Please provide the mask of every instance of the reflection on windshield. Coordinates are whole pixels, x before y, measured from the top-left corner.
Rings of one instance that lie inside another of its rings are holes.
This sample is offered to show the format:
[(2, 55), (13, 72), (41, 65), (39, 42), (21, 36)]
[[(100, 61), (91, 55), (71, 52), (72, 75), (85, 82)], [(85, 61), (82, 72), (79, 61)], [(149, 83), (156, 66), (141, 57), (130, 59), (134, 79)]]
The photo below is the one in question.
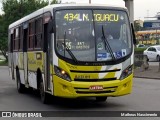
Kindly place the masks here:
[[(64, 55), (64, 48), (65, 47), (61, 46), (64, 41), (64, 32), (66, 32), (65, 35), (65, 43), (66, 45), (70, 50), (78, 61), (108, 61), (113, 60), (113, 56), (117, 59), (123, 58), (125, 56), (131, 53), (131, 43), (130, 32), (129, 28), (128, 19), (125, 12), (122, 11), (106, 10), (64, 10), (61, 11), (57, 11), (56, 14), (56, 51), (62, 56), (66, 57), (72, 59), (71, 54), (70, 56), (68, 52), (66, 52), (65, 56)], [(111, 49), (114, 52), (112, 52), (107, 49), (104, 49), (108, 46), (103, 42), (102, 36), (104, 36), (105, 36)], [(102, 25), (104, 30), (104, 35), (102, 33)]]
[[(102, 27), (102, 38), (101, 38), (104, 42), (105, 47), (106, 51), (108, 49), (110, 55), (111, 54), (112, 59), (115, 61), (115, 57), (113, 53), (112, 48), (111, 48), (109, 43), (108, 40), (108, 39), (112, 39), (114, 38), (110, 35), (109, 34), (109, 38), (106, 38), (104, 31), (103, 24)], [(107, 46), (107, 49), (106, 48)]]

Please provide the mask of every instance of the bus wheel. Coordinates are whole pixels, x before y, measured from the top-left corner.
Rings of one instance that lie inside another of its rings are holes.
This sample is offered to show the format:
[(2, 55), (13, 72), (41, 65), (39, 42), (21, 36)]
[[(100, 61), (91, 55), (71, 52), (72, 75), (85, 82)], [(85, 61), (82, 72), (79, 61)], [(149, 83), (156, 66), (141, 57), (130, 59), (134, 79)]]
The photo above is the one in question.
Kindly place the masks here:
[(21, 83), (19, 71), (17, 69), (16, 73), (16, 77), (17, 89), (19, 93), (24, 93), (25, 91), (25, 86), (22, 84)]
[(42, 103), (47, 104), (49, 103), (49, 94), (45, 92), (44, 87), (43, 81), (41, 79), (40, 86), (40, 95)]
[(99, 102), (105, 102), (107, 99), (107, 97), (96, 97), (96, 101)]

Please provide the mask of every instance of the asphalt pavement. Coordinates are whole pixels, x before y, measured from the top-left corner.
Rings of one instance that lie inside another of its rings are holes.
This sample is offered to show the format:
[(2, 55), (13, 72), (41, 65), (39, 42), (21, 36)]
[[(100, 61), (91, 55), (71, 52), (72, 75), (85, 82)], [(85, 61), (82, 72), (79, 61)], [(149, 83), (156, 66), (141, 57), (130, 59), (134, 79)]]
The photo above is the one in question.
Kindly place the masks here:
[[(29, 92), (22, 94), (18, 94), (16, 87), (15, 81), (10, 80), (8, 73), (8, 68), (6, 67), (1, 66), (0, 69), (0, 111), (54, 111), (80, 111), (86, 113), (85, 111), (129, 111), (159, 111), (160, 106), (159, 102), (160, 96), (158, 95), (160, 90), (159, 85), (160, 81), (152, 79), (134, 78), (133, 83), (133, 89), (131, 94), (129, 95), (124, 96), (120, 97), (109, 97), (107, 101), (103, 103), (98, 103), (93, 99), (72, 99), (74, 100), (69, 99), (59, 98), (53, 97), (52, 100), (53, 100), (50, 104), (46, 105), (41, 103), (40, 98), (40, 97), (33, 92)], [(50, 117), (42, 118), (0, 118), (0, 120), (22, 120), (20, 119), (26, 120), (30, 119), (31, 120), (54, 120), (52, 119), (61, 120), (94, 120), (98, 119), (103, 120), (159, 120), (159, 117), (142, 117), (144, 118), (133, 117), (129, 118), (129, 117), (96, 117), (78, 117), (79, 116), (79, 112), (77, 112), (77, 117), (59, 117), (54, 118)], [(153, 65), (156, 66), (158, 65)]]

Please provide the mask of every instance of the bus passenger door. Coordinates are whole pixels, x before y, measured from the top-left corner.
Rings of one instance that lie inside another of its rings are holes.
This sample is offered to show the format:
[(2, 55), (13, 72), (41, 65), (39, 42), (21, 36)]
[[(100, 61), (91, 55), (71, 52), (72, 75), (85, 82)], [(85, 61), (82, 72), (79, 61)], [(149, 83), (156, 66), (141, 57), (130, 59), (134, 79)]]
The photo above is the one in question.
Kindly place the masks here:
[(51, 50), (50, 45), (50, 41), (48, 37), (48, 33), (49, 21), (51, 18), (51, 17), (50, 13), (45, 13), (43, 19), (44, 17), (43, 21), (44, 19), (43, 29), (44, 33), (43, 31), (44, 35), (43, 39), (43, 43), (44, 47), (43, 45), (44, 59), (44, 70), (45, 76), (44, 74), (45, 84), (45, 91), (52, 92), (52, 90), (53, 90), (51, 86), (52, 86), (51, 83), (52, 83), (51, 80), (51, 76), (52, 78), (51, 73), (52, 71), (50, 67), (51, 63), (50, 59), (51, 57), (51, 55), (50, 48)]
[[(50, 53), (48, 49), (49, 49), (47, 46), (46, 51), (44, 51), (44, 64), (45, 72), (43, 73), (45, 73), (46, 87), (46, 91), (50, 91), (50, 60), (49, 62), (50, 58), (49, 55), (50, 57)], [(49, 45), (48, 42), (47, 40), (46, 42), (47, 38), (47, 30), (46, 30), (48, 27), (48, 23), (44, 24), (44, 42), (48, 43), (45, 45), (48, 46)]]
[(27, 54), (27, 43), (28, 37), (27, 39), (28, 33), (28, 24), (24, 24), (23, 27), (23, 58), (24, 62), (23, 60), (24, 64), (24, 73), (25, 87), (29, 88), (27, 87), (29, 87), (28, 80), (28, 61), (27, 57), (28, 59)]

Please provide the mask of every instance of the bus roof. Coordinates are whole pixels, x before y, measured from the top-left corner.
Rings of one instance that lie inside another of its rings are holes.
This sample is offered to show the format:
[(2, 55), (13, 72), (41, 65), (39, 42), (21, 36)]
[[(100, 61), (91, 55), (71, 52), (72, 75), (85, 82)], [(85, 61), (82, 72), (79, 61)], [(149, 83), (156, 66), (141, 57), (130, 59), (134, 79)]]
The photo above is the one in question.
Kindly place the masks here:
[(123, 6), (114, 5), (108, 4), (52, 4), (54, 5), (49, 5), (42, 8), (22, 18), (9, 25), (9, 29), (10, 29), (23, 23), (31, 19), (44, 13), (48, 11), (52, 11), (54, 7), (55, 8), (61, 8), (65, 7), (63, 8), (70, 7), (90, 7), (105, 8), (109, 8), (120, 9), (127, 10), (127, 8)]
[(56, 7), (62, 7), (75, 6), (79, 6), (84, 7), (82, 6), (87, 7), (92, 7), (90, 6), (95, 7), (93, 6), (102, 7), (114, 7), (125, 8), (127, 8), (121, 5), (120, 7), (120, 5), (106, 4), (86, 4), (88, 3), (84, 4), (79, 3), (77, 4), (55, 4), (49, 5), (43, 8), (46, 8), (52, 6), (53, 8)]

